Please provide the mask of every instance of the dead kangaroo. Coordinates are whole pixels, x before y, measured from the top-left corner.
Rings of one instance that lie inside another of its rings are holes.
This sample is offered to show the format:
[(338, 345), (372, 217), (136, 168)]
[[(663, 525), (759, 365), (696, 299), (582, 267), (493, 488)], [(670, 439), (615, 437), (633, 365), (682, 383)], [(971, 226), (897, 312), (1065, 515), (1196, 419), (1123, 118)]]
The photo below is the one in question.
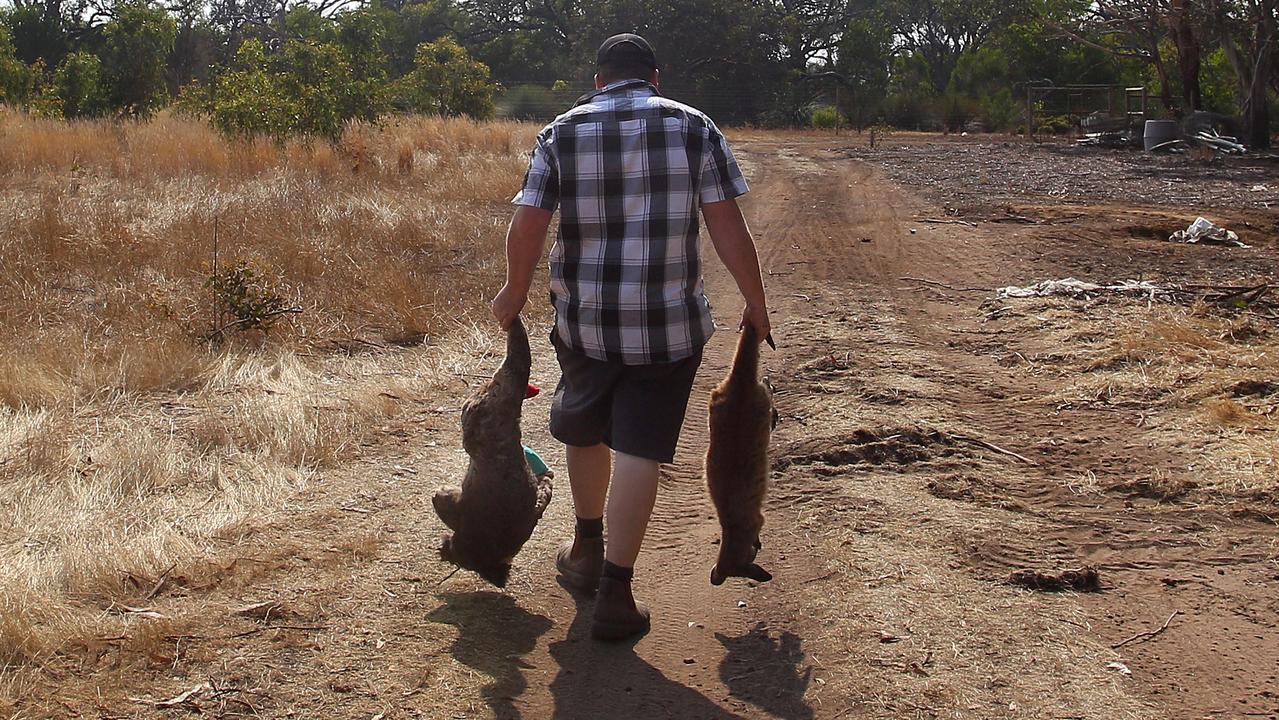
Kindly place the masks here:
[[(709, 405), (709, 444), (704, 475), (720, 521), (722, 537), (717, 561), (711, 571), (711, 583), (720, 585), (729, 577), (744, 577), (763, 582), (773, 577), (754, 561), (760, 546), (760, 534), (764, 521), (762, 510), (769, 470), (768, 449), (771, 432), (776, 425), (777, 415), (772, 403), (772, 390), (766, 378), (761, 382), (758, 377), (759, 347), (755, 330), (748, 324), (742, 331), (732, 366), (727, 376), (712, 393)], [(771, 335), (765, 339), (774, 347)]]
[(551, 499), (552, 487), (549, 479), (537, 480), (526, 463), (521, 444), (520, 418), (531, 367), (531, 356), (528, 337), (520, 319), (516, 318), (508, 332), (506, 358), (492, 379), (463, 405), (462, 412), (463, 446), (470, 459), (461, 487), (452, 486), (440, 488), (433, 497), (433, 506), (438, 516), (454, 532), (444, 537), (440, 550), (442, 558), (460, 567), (474, 571), (496, 586), (503, 587), (507, 581), (513, 558), (528, 539)]

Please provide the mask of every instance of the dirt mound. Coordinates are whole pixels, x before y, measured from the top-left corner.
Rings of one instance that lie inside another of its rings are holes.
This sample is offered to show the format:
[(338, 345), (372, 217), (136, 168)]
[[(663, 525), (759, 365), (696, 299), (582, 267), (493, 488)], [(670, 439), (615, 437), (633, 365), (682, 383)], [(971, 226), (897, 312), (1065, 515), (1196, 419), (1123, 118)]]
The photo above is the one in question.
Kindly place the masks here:
[(955, 440), (940, 431), (917, 428), (888, 428), (875, 430), (859, 429), (850, 434), (831, 437), (802, 440), (787, 451), (778, 454), (773, 463), (773, 470), (784, 470), (793, 466), (817, 465), (842, 466), (861, 464), (880, 465), (906, 465), (929, 460), (936, 456), (949, 456), (955, 452)]

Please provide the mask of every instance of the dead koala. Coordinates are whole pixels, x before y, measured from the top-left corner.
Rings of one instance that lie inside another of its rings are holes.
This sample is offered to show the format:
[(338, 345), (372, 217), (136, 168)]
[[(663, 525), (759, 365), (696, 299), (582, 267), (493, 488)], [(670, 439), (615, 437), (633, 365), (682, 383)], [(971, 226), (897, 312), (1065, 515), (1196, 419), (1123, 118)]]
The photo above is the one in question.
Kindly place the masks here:
[(503, 587), (507, 581), (513, 558), (528, 539), (551, 499), (552, 487), (549, 478), (538, 480), (529, 469), (522, 449), (520, 425), (521, 407), (527, 391), (531, 360), (528, 336), (518, 317), (508, 331), (506, 358), (492, 379), (463, 405), (462, 412), (463, 446), (470, 459), (461, 487), (451, 486), (440, 488), (433, 497), (433, 506), (438, 516), (454, 532), (444, 537), (440, 550), (441, 558), (460, 567), (476, 572), (495, 586)]

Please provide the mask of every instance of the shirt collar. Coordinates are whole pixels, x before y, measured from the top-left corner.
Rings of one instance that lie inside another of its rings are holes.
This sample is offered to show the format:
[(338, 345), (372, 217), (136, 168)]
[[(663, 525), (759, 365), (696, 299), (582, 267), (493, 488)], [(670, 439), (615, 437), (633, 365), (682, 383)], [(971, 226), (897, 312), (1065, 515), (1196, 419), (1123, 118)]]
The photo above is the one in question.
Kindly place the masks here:
[(628, 94), (632, 91), (645, 89), (650, 90), (652, 94), (660, 95), (658, 89), (646, 80), (636, 78), (616, 81), (609, 84), (602, 88), (586, 94), (577, 100), (575, 106), (587, 104), (599, 97), (606, 95), (619, 94)]

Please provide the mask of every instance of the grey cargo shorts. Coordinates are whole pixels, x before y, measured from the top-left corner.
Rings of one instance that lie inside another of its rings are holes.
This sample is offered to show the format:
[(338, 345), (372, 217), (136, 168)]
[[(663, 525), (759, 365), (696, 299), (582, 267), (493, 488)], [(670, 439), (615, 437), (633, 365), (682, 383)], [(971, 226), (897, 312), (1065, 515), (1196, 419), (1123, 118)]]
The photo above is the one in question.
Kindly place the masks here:
[(597, 360), (565, 346), (553, 331), (552, 338), (562, 373), (554, 395), (550, 415), (550, 431), (556, 439), (570, 446), (587, 447), (602, 443), (618, 452), (666, 463), (673, 461), (694, 379), (702, 358), (701, 348), (693, 356), (674, 362), (643, 365), (627, 365), (620, 362)]

